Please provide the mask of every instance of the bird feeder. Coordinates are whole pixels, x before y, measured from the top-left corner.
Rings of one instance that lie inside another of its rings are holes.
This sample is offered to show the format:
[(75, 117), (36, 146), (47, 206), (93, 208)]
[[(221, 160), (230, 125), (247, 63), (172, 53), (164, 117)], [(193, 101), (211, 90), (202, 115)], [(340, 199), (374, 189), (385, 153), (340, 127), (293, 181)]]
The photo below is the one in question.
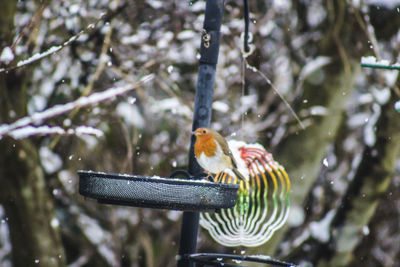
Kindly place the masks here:
[(230, 208), (235, 205), (238, 185), (233, 184), (213, 183), (205, 180), (185, 179), (177, 179), (152, 176), (152, 177), (124, 174), (116, 174), (100, 172), (86, 171), (78, 171), (80, 179), (79, 186), (79, 193), (84, 196), (96, 199), (99, 203), (151, 208), (187, 211), (205, 211), (214, 212), (223, 208)]
[[(205, 253), (196, 254), (197, 239), (199, 224), (200, 212), (203, 212), (201, 225), (206, 228), (217, 242), (229, 246), (244, 244), (252, 246), (256, 245), (257, 241), (249, 241), (242, 235), (237, 233), (241, 231), (247, 231), (251, 239), (261, 237), (264, 243), (276, 229), (286, 220), (287, 214), (289, 183), (286, 173), (263, 148), (243, 145), (239, 148), (242, 167), (248, 169), (249, 181), (240, 184), (227, 173), (220, 173), (217, 177), (218, 183), (204, 181), (203, 170), (197, 163), (194, 154), (194, 147), (195, 137), (192, 136), (189, 154), (189, 164), (188, 171), (179, 170), (173, 173), (170, 178), (154, 176), (150, 177), (137, 175), (108, 173), (88, 171), (79, 171), (79, 192), (84, 196), (97, 199), (98, 203), (162, 209), (179, 210), (183, 211), (181, 232), (177, 267), (192, 267), (196, 263), (217, 266), (223, 266), (221, 259), (232, 259), (265, 263), (280, 266), (295, 266), (292, 264), (272, 259), (267, 256), (233, 255)], [(207, 0), (201, 41), (197, 88), (196, 90), (192, 130), (210, 125), (213, 94), (220, 39), (220, 31), (224, 2), (223, 0)], [(232, 224), (228, 226), (228, 218), (232, 218)], [(224, 266), (236, 266), (230, 263)], [(269, 203), (271, 197), (273, 204)], [(254, 227), (249, 225), (255, 223)]]

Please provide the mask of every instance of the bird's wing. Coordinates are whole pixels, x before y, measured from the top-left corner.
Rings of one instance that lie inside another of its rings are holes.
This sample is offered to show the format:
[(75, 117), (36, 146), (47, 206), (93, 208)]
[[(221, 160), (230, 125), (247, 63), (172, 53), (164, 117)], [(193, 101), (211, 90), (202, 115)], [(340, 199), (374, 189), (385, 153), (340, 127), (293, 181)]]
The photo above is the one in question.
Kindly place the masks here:
[(237, 164), (235, 159), (233, 155), (225, 138), (223, 137), (218, 133), (214, 131), (213, 132), (214, 136), (215, 134), (215, 138), (216, 138), (218, 143), (221, 144), (221, 148), (222, 148), (224, 154), (230, 157), (232, 164), (234, 168), (237, 168)]
[(234, 168), (238, 168), (237, 165), (236, 160), (235, 160), (233, 155), (231, 151), (229, 149), (229, 155), (232, 161), (232, 164)]

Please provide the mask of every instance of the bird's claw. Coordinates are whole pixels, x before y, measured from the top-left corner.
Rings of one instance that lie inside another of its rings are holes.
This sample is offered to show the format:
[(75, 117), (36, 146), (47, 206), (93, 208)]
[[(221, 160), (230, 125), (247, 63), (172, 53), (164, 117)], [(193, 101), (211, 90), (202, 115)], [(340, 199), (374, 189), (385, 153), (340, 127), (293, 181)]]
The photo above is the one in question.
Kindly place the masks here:
[(213, 175), (212, 177), (212, 174), (208, 172), (206, 172), (207, 176), (206, 175), (205, 179), (211, 182), (215, 182), (215, 179)]

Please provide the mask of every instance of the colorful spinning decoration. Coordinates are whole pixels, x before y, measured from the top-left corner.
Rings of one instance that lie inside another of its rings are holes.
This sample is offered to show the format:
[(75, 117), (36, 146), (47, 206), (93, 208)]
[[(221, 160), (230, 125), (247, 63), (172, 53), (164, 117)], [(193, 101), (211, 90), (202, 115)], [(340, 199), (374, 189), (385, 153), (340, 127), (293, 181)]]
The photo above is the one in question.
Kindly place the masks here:
[(289, 203), (290, 181), (286, 172), (282, 166), (273, 159), (272, 155), (265, 150), (260, 144), (247, 144), (243, 142), (233, 140), (228, 142), (230, 148), (237, 162), (239, 171), (246, 177), (248, 177), (248, 181), (238, 181), (234, 174), (227, 170), (216, 175), (215, 180), (224, 183), (236, 183), (240, 182), (240, 187), (238, 195), (237, 203), (233, 208), (223, 209), (219, 212), (215, 213), (201, 213), (200, 220), (200, 225), (207, 230), (215, 241), (225, 246), (240, 246), (253, 247), (261, 245), (269, 240), (275, 231), (282, 227), (287, 219), (289, 212)]

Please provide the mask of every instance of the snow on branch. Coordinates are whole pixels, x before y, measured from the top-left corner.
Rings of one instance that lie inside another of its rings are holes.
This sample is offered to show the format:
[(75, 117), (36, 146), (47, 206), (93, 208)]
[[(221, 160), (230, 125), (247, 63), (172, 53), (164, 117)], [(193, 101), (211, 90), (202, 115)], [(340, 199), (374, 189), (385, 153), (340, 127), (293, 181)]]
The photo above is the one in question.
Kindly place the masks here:
[[(75, 41), (83, 34), (89, 32), (94, 29), (97, 24), (105, 17), (106, 13), (102, 13), (100, 17), (95, 23), (90, 24), (85, 28), (87, 29), (82, 30), (77, 34), (73, 36), (63, 43), (63, 44), (55, 46), (50, 47), (49, 49), (43, 52), (35, 54), (32, 56), (24, 60), (19, 61), (16, 65), (4, 68), (0, 68), (0, 73), (12, 70), (32, 63), (59, 51), (70, 44)], [(11, 52), (7, 50), (7, 55)], [(3, 59), (4, 50), (2, 53), (2, 57)], [(6, 58), (8, 59), (11, 57), (9, 56)], [(3, 61), (6, 62), (6, 60)]]
[(75, 135), (79, 136), (86, 135), (94, 135), (99, 138), (105, 135), (101, 130), (96, 128), (85, 126), (80, 126), (74, 129), (68, 129), (66, 130), (60, 127), (56, 126), (52, 127), (47, 125), (36, 127), (28, 125), (24, 127), (13, 130), (6, 135), (8, 135), (15, 139), (23, 139), (32, 136), (55, 135)]
[(376, 68), (381, 69), (385, 69), (400, 70), (400, 63), (390, 64), (391, 63), (387, 60), (378, 60), (373, 56), (369, 56), (367, 57), (362, 57), (361, 60), (361, 66), (363, 67)]
[[(143, 77), (137, 84), (130, 84), (119, 87), (113, 87), (100, 92), (94, 93), (88, 96), (83, 96), (72, 102), (64, 104), (56, 105), (43, 111), (34, 113), (30, 116), (23, 117), (10, 124), (4, 124), (0, 125), (0, 139), (6, 135), (13, 137), (13, 135), (18, 136), (26, 135), (30, 136), (34, 134), (28, 134), (35, 132), (42, 136), (46, 132), (49, 134), (65, 134), (61, 130), (66, 131), (62, 128), (50, 127), (46, 128), (44, 125), (42, 128), (38, 127), (26, 128), (29, 124), (35, 124), (40, 123), (47, 119), (72, 111), (73, 109), (80, 108), (99, 103), (125, 93), (136, 88), (141, 85), (148, 82), (154, 78), (154, 74)], [(68, 129), (66, 134), (85, 134), (91, 132), (90, 134), (98, 135), (100, 133), (92, 130), (94, 129), (89, 127), (87, 128), (80, 128), (68, 133)], [(26, 133), (22, 133), (24, 128), (25, 128)], [(22, 132), (15, 131), (21, 129)]]

